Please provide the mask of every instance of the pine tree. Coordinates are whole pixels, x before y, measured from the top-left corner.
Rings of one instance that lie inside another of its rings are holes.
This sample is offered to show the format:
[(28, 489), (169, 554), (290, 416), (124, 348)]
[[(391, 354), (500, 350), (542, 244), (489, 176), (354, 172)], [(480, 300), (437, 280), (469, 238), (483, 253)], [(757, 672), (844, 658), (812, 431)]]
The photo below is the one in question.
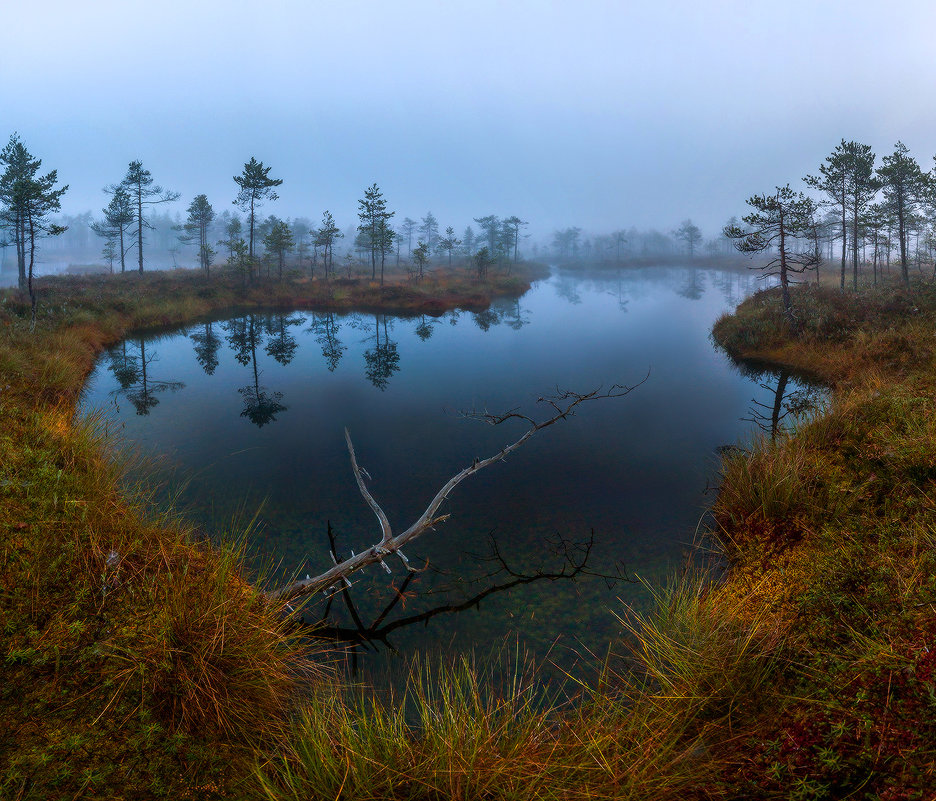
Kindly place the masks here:
[(215, 252), (208, 243), (208, 228), (214, 218), (214, 211), (205, 194), (200, 194), (194, 198), (187, 211), (188, 217), (183, 226), (185, 234), (179, 237), (182, 242), (198, 242), (199, 263), (207, 278), (210, 273), (211, 262)]
[(513, 256), (512, 259), (515, 264), (518, 260), (519, 254), (519, 247), (520, 229), (528, 225), (529, 223), (520, 219), (520, 218), (514, 215), (504, 219), (505, 228), (510, 231), (512, 243)]
[(746, 202), (755, 210), (741, 219), (748, 227), (746, 231), (737, 226), (726, 227), (724, 231), (725, 236), (735, 241), (735, 246), (740, 252), (752, 254), (765, 252), (776, 248), (777, 254), (763, 268), (765, 275), (779, 275), (785, 315), (792, 325), (795, 319), (789, 288), (791, 273), (798, 273), (815, 266), (815, 252), (810, 248), (796, 250), (797, 240), (802, 237), (808, 237), (816, 207), (814, 202), (799, 192), (794, 192), (789, 185), (778, 187), (772, 195), (754, 195)]
[(851, 218), (851, 235), (853, 274), (853, 287), (856, 292), (858, 288), (858, 269), (859, 261), (858, 248), (861, 229), (860, 223), (868, 208), (881, 188), (882, 184), (875, 174), (874, 166), (875, 156), (870, 146), (851, 141), (845, 144), (845, 158), (846, 180), (845, 184), (847, 203)]
[(294, 248), (295, 242), (293, 233), (289, 226), (286, 222), (275, 217), (271, 217), (270, 220), (272, 224), (269, 231), (263, 238), (264, 245), (268, 252), (276, 256), (278, 268), (278, 277), (282, 281), (286, 254)]
[[(242, 241), (242, 221), (235, 213), (228, 221), (224, 227), (226, 238), (218, 240), (217, 244), (222, 246), (228, 251), (228, 264), (233, 263), (235, 246), (238, 241)], [(222, 215), (223, 218), (227, 213)]]
[(884, 203), (877, 203), (869, 205), (862, 218), (861, 224), (866, 236), (870, 241), (872, 249), (873, 284), (877, 287), (880, 257), (884, 248), (890, 249), (890, 243), (887, 238), (888, 218), (888, 213)]
[(50, 214), (60, 211), (62, 195), (69, 189), (67, 185), (54, 189), (57, 180), (57, 171), (53, 170), (42, 177), (38, 173), (42, 161), (28, 152), (18, 135), (14, 133), (6, 146), (0, 153), (0, 164), (5, 166), (4, 172), (0, 176), (0, 226), (11, 230), (17, 254), (20, 291), (27, 290), (31, 301), (33, 323), (35, 319), (37, 299), (33, 282), (33, 274), (37, 249), (37, 240), (42, 237), (61, 235), (67, 227), (50, 222)]
[(363, 243), (371, 255), (372, 273), (372, 280), (376, 280), (376, 268), (379, 253), (381, 262), (381, 283), (383, 283), (383, 269), (386, 252), (392, 249), (392, 231), (389, 227), (388, 221), (395, 213), (386, 211), (386, 201), (376, 183), (365, 190), (365, 197), (359, 200), (359, 218), (360, 222), (358, 229), (363, 238)]
[(422, 219), (419, 231), (422, 236), (422, 241), (426, 246), (428, 255), (432, 253), (435, 240), (438, 238), (439, 226), (438, 221), (430, 210)]
[(416, 221), (406, 216), (401, 223), (400, 232), (401, 236), (405, 238), (407, 242), (408, 250), (407, 254), (409, 258), (412, 253), (412, 236), (416, 228)]
[(841, 258), (840, 287), (843, 291), (845, 287), (845, 277), (847, 245), (847, 204), (848, 200), (847, 187), (848, 164), (847, 143), (843, 139), (820, 167), (820, 176), (807, 175), (804, 180), (808, 185), (825, 193), (827, 198), (825, 205), (836, 208), (840, 224), (842, 248)]
[(931, 187), (932, 179), (928, 173), (924, 173), (905, 145), (898, 140), (893, 155), (883, 157), (881, 167), (877, 169), (876, 173), (881, 182), (886, 206), (896, 220), (902, 274), (905, 284), (909, 287), (909, 277), (907, 249), (907, 238), (914, 214), (925, 200)]
[(283, 179), (273, 179), (269, 177), (270, 167), (265, 167), (253, 157), (245, 164), (242, 174), (232, 178), (240, 188), (237, 198), (232, 202), (248, 215), (248, 255), (252, 263), (254, 259), (254, 246), (256, 211), (262, 204), (264, 200), (276, 200), (279, 196), (275, 193), (274, 188), (283, 184)]
[(494, 215), (488, 215), (481, 218), (473, 218), (480, 228), (487, 240), (487, 246), (489, 254), (494, 254), (497, 250), (497, 240), (500, 227), (500, 221), (498, 217)]
[(126, 188), (121, 184), (106, 188), (105, 191), (111, 194), (111, 199), (107, 207), (103, 209), (103, 220), (91, 222), (90, 227), (94, 233), (119, 246), (119, 250), (114, 251), (115, 257), (119, 254), (121, 273), (126, 271), (125, 256), (130, 247), (127, 238), (129, 228), (136, 218), (131, 198)]
[(694, 256), (695, 251), (702, 239), (702, 234), (699, 228), (693, 223), (691, 219), (686, 219), (674, 233), (674, 236), (685, 244), (690, 259)]
[(471, 258), (475, 252), (474, 249), (476, 239), (475, 234), (471, 226), (469, 224), (465, 229), (462, 239), (462, 252), (466, 257)]
[(424, 269), (429, 257), (429, 249), (427, 244), (421, 240), (418, 240), (417, 247), (413, 250), (412, 257), (416, 266), (415, 273), (416, 280), (422, 279), (424, 273)]
[(472, 257), (477, 271), (478, 279), (483, 280), (487, 277), (488, 268), (492, 260), (490, 253), (487, 247), (483, 247), (475, 252)]
[(341, 238), (343, 234), (335, 223), (334, 218), (327, 209), (323, 214), (322, 223), (315, 236), (315, 245), (322, 248), (323, 262), (323, 266), (326, 280), (333, 272), (333, 246), (336, 239)]
[(448, 263), (451, 268), (452, 262), (452, 255), (454, 250), (458, 248), (462, 241), (457, 238), (453, 227), (450, 226), (446, 228), (445, 235), (438, 243), (439, 248), (448, 252)]
[(180, 193), (164, 189), (160, 186), (154, 185), (151, 173), (147, 170), (143, 169), (141, 161), (131, 161), (128, 170), (121, 184), (129, 195), (134, 209), (136, 228), (134, 232), (137, 238), (138, 260), (138, 270), (142, 275), (144, 259), (143, 253), (144, 229), (154, 229), (149, 223), (144, 213), (144, 208), (150, 206), (162, 203), (175, 201), (180, 197)]

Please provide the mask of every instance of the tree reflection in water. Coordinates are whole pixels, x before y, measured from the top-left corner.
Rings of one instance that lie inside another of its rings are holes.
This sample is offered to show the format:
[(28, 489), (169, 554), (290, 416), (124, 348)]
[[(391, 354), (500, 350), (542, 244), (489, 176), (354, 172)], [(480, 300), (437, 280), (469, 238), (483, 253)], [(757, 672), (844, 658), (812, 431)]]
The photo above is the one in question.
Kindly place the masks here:
[(509, 313), (505, 315), (506, 323), (514, 330), (519, 330), (524, 326), (530, 324), (529, 313), (521, 308), (520, 300), (519, 298), (511, 303)]
[(192, 340), (197, 361), (207, 375), (213, 375), (219, 363), (218, 352), (222, 343), (221, 338), (213, 331), (213, 323), (207, 321), (201, 331), (190, 333), (188, 337)]
[(294, 357), (298, 344), (294, 336), (289, 332), (288, 328), (300, 325), (304, 322), (304, 317), (297, 315), (280, 314), (269, 315), (264, 321), (264, 330), (269, 338), (265, 346), (265, 352), (281, 365), (288, 365)]
[[(374, 315), (375, 332), (374, 336), (375, 342), (374, 347), (365, 351), (364, 356), (366, 377), (376, 388), (382, 391), (386, 389), (393, 374), (400, 369), (399, 362), (400, 357), (397, 348), (397, 343), (389, 340), (387, 315), (378, 315)], [(380, 337), (381, 327), (383, 331), (383, 342)]]
[(493, 326), (498, 325), (501, 321), (498, 311), (492, 307), (484, 311), (472, 313), (472, 318), (476, 326), (482, 331), (486, 332)]
[(427, 315), (420, 315), (419, 321), (415, 327), (414, 331), (419, 338), (423, 341), (427, 341), (432, 335), (434, 330), (433, 326), (440, 322), (436, 319), (427, 317)]
[(796, 419), (818, 408), (822, 404), (823, 392), (819, 387), (807, 385), (794, 385), (790, 388), (790, 380), (793, 376), (789, 370), (782, 368), (776, 371), (749, 368), (747, 372), (755, 379), (761, 379), (759, 386), (772, 394), (773, 400), (769, 403), (764, 403), (752, 398), (748, 416), (740, 419), (754, 423), (762, 431), (770, 435), (773, 441), (784, 428), (785, 422), (789, 419)]
[(243, 408), (241, 415), (259, 427), (275, 421), (278, 413), (287, 410), (288, 407), (281, 403), (284, 393), (271, 391), (259, 383), (261, 372), (258, 367), (256, 353), (257, 349), (261, 344), (262, 324), (254, 313), (228, 321), (223, 327), (227, 332), (226, 340), (233, 351), (236, 360), (242, 365), (252, 367), (253, 382), (238, 389), (243, 401)]
[(694, 268), (690, 268), (685, 281), (677, 291), (680, 296), (690, 300), (700, 300), (705, 291), (705, 275), (698, 269)]
[(334, 372), (340, 362), (346, 347), (338, 338), (338, 333), (341, 327), (333, 311), (321, 314), (313, 314), (311, 326), (306, 330), (314, 334), (316, 342), (320, 345), (327, 368), (330, 372)]
[(118, 348), (112, 349), (108, 355), (110, 362), (109, 368), (114, 374), (119, 386), (112, 394), (116, 397), (121, 394), (134, 406), (137, 415), (147, 415), (159, 402), (158, 394), (167, 390), (176, 391), (185, 386), (183, 382), (155, 379), (150, 376), (149, 365), (158, 360), (158, 356), (151, 346), (149, 355), (146, 351), (146, 341), (139, 337), (136, 341), (137, 354), (128, 354), (126, 341)]

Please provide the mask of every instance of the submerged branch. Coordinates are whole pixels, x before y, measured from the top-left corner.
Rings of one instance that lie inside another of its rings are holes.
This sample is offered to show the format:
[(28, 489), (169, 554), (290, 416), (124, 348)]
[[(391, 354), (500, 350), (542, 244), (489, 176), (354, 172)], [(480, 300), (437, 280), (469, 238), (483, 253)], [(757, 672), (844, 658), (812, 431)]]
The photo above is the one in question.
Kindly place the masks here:
[(464, 479), (501, 460), (519, 448), (538, 432), (574, 414), (577, 407), (587, 401), (623, 397), (645, 382), (649, 376), (649, 370), (646, 377), (633, 386), (615, 384), (607, 390), (596, 389), (584, 394), (570, 391), (562, 391), (553, 396), (539, 398), (537, 402), (547, 404), (555, 414), (539, 423), (533, 418), (513, 411), (498, 415), (487, 413), (477, 413), (468, 415), (496, 426), (510, 419), (523, 419), (530, 426), (519, 438), (490, 457), (479, 459), (453, 476), (440, 488), (419, 518), (402, 533), (394, 536), (387, 517), (364, 483), (365, 471), (359, 467), (349, 433), (345, 432), (352, 468), (361, 494), (378, 519), (382, 534), (380, 542), (340, 562), (315, 577), (308, 577), (267, 593), (268, 599), (287, 604), (297, 598), (325, 591), (345, 583), (349, 575), (365, 567), (379, 563), (390, 573), (384, 559), (390, 555), (397, 555), (409, 571), (413, 569), (400, 549), (449, 517), (437, 513), (450, 494)]
[[(561, 559), (561, 567), (548, 568), (542, 567), (532, 572), (524, 572), (510, 565), (502, 553), (494, 536), (489, 536), (490, 554), (478, 556), (479, 561), (495, 563), (495, 569), (478, 579), (492, 582), (485, 588), (459, 600), (440, 604), (420, 612), (403, 616), (387, 621), (388, 616), (406, 596), (407, 590), (420, 574), (415, 572), (408, 573), (399, 588), (392, 586), (393, 596), (369, 625), (364, 625), (356, 612), (352, 616), (353, 626), (344, 626), (331, 622), (327, 613), (318, 621), (300, 624), (309, 627), (311, 635), (317, 638), (337, 642), (344, 642), (363, 649), (368, 649), (379, 643), (390, 649), (395, 650), (389, 639), (390, 634), (400, 629), (421, 623), (426, 624), (436, 616), (457, 613), (479, 607), (482, 601), (493, 595), (509, 591), (516, 587), (538, 582), (567, 580), (575, 582), (579, 578), (594, 577), (615, 583), (622, 581), (632, 583), (637, 582), (627, 574), (626, 567), (613, 574), (597, 573), (589, 565), (595, 540), (594, 530), (584, 542), (572, 542), (560, 536), (554, 550)], [(509, 580), (498, 581), (497, 577), (505, 577)]]

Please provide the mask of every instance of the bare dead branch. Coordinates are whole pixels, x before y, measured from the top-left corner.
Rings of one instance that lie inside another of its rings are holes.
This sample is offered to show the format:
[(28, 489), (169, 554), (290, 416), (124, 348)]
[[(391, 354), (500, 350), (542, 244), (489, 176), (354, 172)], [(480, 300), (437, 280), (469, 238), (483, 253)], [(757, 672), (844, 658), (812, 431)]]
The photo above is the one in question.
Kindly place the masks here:
[(368, 490), (365, 484), (362, 476), (362, 472), (358, 465), (354, 449), (348, 429), (345, 427), (344, 432), (353, 471), (360, 491), (365, 500), (377, 517), (381, 528), (382, 535), (381, 544), (389, 542), (392, 538), (392, 533), (389, 521), (386, 515)]
[(349, 432), (345, 431), (353, 471), (362, 495), (379, 520), (382, 534), (380, 542), (334, 565), (329, 569), (315, 577), (308, 577), (266, 594), (270, 600), (287, 604), (295, 598), (325, 591), (340, 581), (345, 581), (350, 574), (370, 565), (381, 564), (390, 572), (384, 561), (385, 557), (392, 554), (398, 555), (409, 569), (408, 561), (400, 549), (450, 516), (437, 514), (441, 506), (451, 493), (464, 479), (493, 464), (502, 460), (519, 448), (538, 432), (572, 416), (579, 405), (588, 401), (623, 397), (644, 383), (649, 376), (649, 369), (647, 375), (638, 383), (632, 386), (615, 384), (605, 391), (599, 388), (587, 393), (558, 390), (556, 395), (539, 398), (537, 402), (548, 405), (554, 412), (552, 416), (540, 422), (514, 411), (498, 415), (483, 413), (468, 415), (496, 426), (510, 419), (523, 419), (531, 426), (516, 440), (490, 457), (479, 459), (450, 478), (437, 492), (419, 518), (401, 534), (393, 536), (388, 519), (365, 485), (361, 469), (358, 465)]

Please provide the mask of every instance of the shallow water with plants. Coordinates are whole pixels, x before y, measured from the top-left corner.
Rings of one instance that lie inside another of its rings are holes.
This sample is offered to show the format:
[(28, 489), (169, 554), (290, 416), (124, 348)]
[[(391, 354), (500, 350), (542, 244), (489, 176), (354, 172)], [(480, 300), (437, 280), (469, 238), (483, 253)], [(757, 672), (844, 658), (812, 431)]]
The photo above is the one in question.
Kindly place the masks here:
[[(427, 569), (408, 579), (398, 560), (354, 580), (351, 611), (344, 594), (308, 607), (309, 620), (326, 614), (335, 634), (351, 641), (360, 627), (372, 629), (371, 645), (381, 652), (486, 649), (514, 638), (536, 655), (566, 666), (580, 653), (603, 654), (620, 629), (613, 613), (624, 603), (640, 606), (648, 595), (635, 576), (654, 584), (678, 569), (713, 498), (720, 450), (780, 423), (815, 398), (816, 392), (788, 375), (739, 371), (708, 339), (713, 320), (761, 286), (754, 273), (705, 271), (685, 267), (583, 271), (557, 268), (518, 301), (499, 300), (487, 311), (403, 318), (379, 314), (280, 312), (231, 314), (168, 332), (141, 332), (103, 354), (83, 393), (82, 414), (99, 410), (122, 442), (145, 457), (135, 477), (158, 485), (157, 499), (178, 503), (209, 537), (231, 537), (251, 523), (246, 550), (271, 584), (324, 570), (331, 562), (378, 540), (378, 524), (356, 489), (342, 430), (349, 429), (372, 492), (399, 531), (414, 521), (443, 482), (474, 459), (493, 454), (524, 431), (522, 420), (491, 426), (472, 418), (471, 412), (519, 410), (536, 418), (550, 415), (536, 399), (565, 389), (582, 392), (615, 384), (640, 385), (627, 397), (586, 404), (575, 416), (537, 435), (521, 450), (461, 484), (443, 509), (451, 518), (407, 550), (411, 563)], [(470, 601), (491, 588), (512, 585), (472, 605)]]

